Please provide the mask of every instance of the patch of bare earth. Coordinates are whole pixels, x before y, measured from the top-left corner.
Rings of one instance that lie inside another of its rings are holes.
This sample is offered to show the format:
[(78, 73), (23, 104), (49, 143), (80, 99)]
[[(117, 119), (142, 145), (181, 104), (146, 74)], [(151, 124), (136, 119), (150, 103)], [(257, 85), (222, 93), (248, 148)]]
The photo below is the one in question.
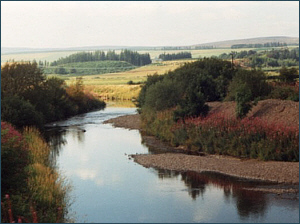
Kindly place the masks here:
[(107, 120), (103, 122), (105, 124), (110, 123), (115, 127), (120, 127), (130, 129), (140, 129), (140, 116), (139, 114), (136, 114), (132, 115), (128, 115), (122, 116), (115, 118)]
[[(277, 123), (289, 126), (299, 126), (299, 102), (295, 102), (286, 100), (269, 99), (265, 100), (259, 101), (257, 105), (252, 108), (247, 117), (257, 117), (262, 119), (270, 123)], [(210, 113), (223, 113), (230, 117), (235, 117), (235, 110), (236, 102), (209, 102), (207, 103), (210, 108)]]
[[(287, 184), (299, 185), (299, 162), (294, 162), (260, 161), (252, 159), (240, 159), (227, 156), (221, 156), (213, 155), (201, 156), (189, 155), (178, 153), (162, 153), (164, 154), (144, 155), (134, 155), (134, 160), (138, 163), (146, 167), (155, 167), (165, 169), (180, 171), (197, 171), (195, 172), (211, 171), (233, 176), (252, 179), (270, 181)], [(288, 101), (271, 99), (260, 101), (257, 104), (248, 115), (248, 117), (258, 117), (271, 123), (278, 123), (289, 126), (299, 126), (299, 102)], [(116, 127), (122, 127), (132, 129), (140, 129), (140, 116), (136, 114), (119, 117), (105, 122), (106, 123), (112, 123)], [(235, 102), (209, 102), (210, 113), (222, 112), (231, 117), (235, 116)], [(264, 191), (268, 191), (275, 192), (282, 191), (282, 189), (264, 189)], [(151, 139), (150, 145), (156, 144), (155, 143), (152, 138), (143, 138), (147, 146), (147, 139)], [(156, 145), (161, 148), (161, 142)], [(173, 149), (178, 151), (178, 147)]]

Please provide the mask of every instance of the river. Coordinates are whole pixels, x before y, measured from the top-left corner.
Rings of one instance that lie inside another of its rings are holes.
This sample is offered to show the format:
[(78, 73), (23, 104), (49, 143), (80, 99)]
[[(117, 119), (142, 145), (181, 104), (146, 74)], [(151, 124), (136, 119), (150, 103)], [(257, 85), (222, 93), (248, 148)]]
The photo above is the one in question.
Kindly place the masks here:
[(223, 222), (227, 223), (256, 222), (261, 223), (271, 222), (276, 223), (280, 222), (285, 223), (299, 222), (299, 203), (298, 199), (281, 197), (276, 195), (246, 190), (244, 188), (258, 184), (251, 182), (210, 173), (178, 172), (143, 167), (131, 160), (128, 154), (153, 153), (149, 148), (142, 143), (142, 137), (139, 131), (113, 127), (109, 124), (102, 124), (106, 120), (123, 115), (136, 113), (135, 108), (126, 108), (108, 107), (104, 110), (92, 112), (73, 117), (67, 120), (48, 125), (47, 137), (52, 147), (52, 158), (53, 162), (62, 175), (69, 181), (72, 186), (70, 196), (72, 203), (69, 209), (71, 218), (76, 222), (117, 223), (157, 222), (162, 223), (168, 222), (173, 223), (211, 222), (218, 223)]

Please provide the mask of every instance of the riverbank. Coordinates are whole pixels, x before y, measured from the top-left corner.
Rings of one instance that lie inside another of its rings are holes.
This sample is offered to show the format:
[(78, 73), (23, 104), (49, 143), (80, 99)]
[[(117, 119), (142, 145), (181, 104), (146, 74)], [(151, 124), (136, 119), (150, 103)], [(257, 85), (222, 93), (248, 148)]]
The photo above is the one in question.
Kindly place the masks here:
[[(202, 156), (188, 155), (180, 153), (164, 153), (166, 154), (142, 155), (136, 155), (132, 156), (136, 162), (146, 167), (155, 167), (165, 169), (180, 171), (197, 171), (195, 172), (211, 171), (233, 176), (251, 179), (276, 182), (276, 183), (293, 184), (299, 184), (299, 162), (293, 162), (261, 161), (253, 159), (241, 159), (227, 156), (211, 155)], [(105, 123), (111, 123), (116, 127), (121, 127), (131, 129), (140, 129), (140, 118), (138, 114), (133, 115), (128, 115), (119, 117), (105, 121)], [(152, 138), (146, 137), (144, 139), (146, 146), (148, 141), (151, 146), (159, 145), (160, 147), (164, 147), (168, 149), (168, 151), (173, 148), (174, 151), (178, 151), (178, 148), (169, 146), (159, 141), (155, 142)]]
[[(266, 181), (271, 181), (276, 183), (285, 184), (299, 185), (299, 162), (292, 162), (262, 161), (255, 159), (241, 159), (228, 156), (210, 155), (202, 156), (188, 155), (181, 153), (169, 153), (171, 149), (177, 152), (185, 148), (176, 147), (172, 147), (160, 141), (153, 139), (153, 137), (146, 136), (142, 138), (146, 145), (154, 146), (167, 149), (168, 153), (145, 155), (136, 155), (132, 156), (136, 162), (146, 167), (154, 167), (171, 170), (182, 171), (194, 171), (199, 172), (210, 171), (233, 176), (250, 179)], [(299, 123), (299, 117), (295, 115), (299, 109), (295, 103), (288, 101), (269, 100), (265, 101), (260, 101), (253, 111), (251, 112), (251, 116), (267, 116), (269, 113), (269, 120), (276, 119), (286, 123), (286, 125), (293, 123)], [(131, 129), (136, 129), (141, 130), (141, 126), (140, 115), (136, 114), (132, 115), (123, 116), (108, 120), (104, 123), (111, 123), (116, 127), (121, 127)], [(229, 112), (234, 109), (234, 103), (230, 102), (222, 103), (214, 102), (209, 105), (212, 111), (225, 109), (225, 112), (231, 113)], [(286, 116), (278, 116), (279, 112), (285, 115), (290, 115), (287, 119)], [(296, 187), (296, 192), (299, 192), (298, 187)], [(279, 192), (283, 192), (281, 188)], [(277, 190), (273, 192), (278, 192)]]

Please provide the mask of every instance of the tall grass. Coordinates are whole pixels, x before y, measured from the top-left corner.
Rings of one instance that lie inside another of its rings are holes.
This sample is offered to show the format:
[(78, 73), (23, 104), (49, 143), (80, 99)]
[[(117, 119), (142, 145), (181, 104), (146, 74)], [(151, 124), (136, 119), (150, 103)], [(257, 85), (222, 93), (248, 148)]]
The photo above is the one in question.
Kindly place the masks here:
[(29, 174), (28, 182), (29, 190), (32, 194), (30, 199), (36, 203), (36, 209), (38, 217), (44, 222), (56, 222), (58, 208), (64, 215), (63, 217), (67, 215), (68, 199), (68, 193), (70, 190), (70, 186), (66, 184), (66, 180), (62, 177), (57, 172), (54, 168), (50, 166), (49, 153), (50, 155), (50, 148), (47, 144), (42, 138), (38, 130), (34, 128), (25, 128), (23, 133), (28, 145), (30, 161), (30, 165), (27, 167)]
[(205, 117), (187, 118), (174, 123), (172, 110), (156, 113), (150, 112), (144, 110), (142, 114), (143, 127), (149, 134), (154, 135), (160, 139), (168, 142), (175, 146), (181, 145), (186, 146), (189, 150), (197, 152), (204, 152), (210, 154), (219, 154), (250, 158), (257, 158), (261, 160), (294, 161), (299, 161), (299, 126), (288, 126), (278, 123), (269, 123), (263, 119), (251, 117), (247, 117), (243, 119), (239, 119), (227, 116), (221, 113), (212, 113)]
[[(50, 153), (50, 149), (37, 129), (33, 128), (25, 128), (22, 134), (14, 129), (12, 126), (4, 122), (1, 122), (1, 138), (2, 136), (1, 147), (10, 153), (1, 153), (2, 161), (4, 161), (4, 174), (7, 178), (10, 184), (14, 185), (16, 181), (17, 185), (12, 189), (6, 186), (1, 192), (2, 206), (2, 222), (21, 222), (45, 222), (49, 223), (58, 222), (64, 222), (69, 221), (67, 217), (68, 213), (69, 200), (68, 193), (70, 190), (70, 186), (66, 181), (53, 167), (49, 158)], [(15, 170), (16, 162), (22, 162), (24, 163)], [(21, 157), (19, 156), (22, 149), (27, 153)], [(17, 183), (23, 183), (22, 188)], [(16, 172), (8, 172), (13, 169)], [(21, 174), (19, 176), (17, 172)]]
[(98, 97), (104, 100), (134, 100), (138, 98), (139, 93), (141, 89), (141, 85), (99, 85), (97, 86), (87, 86), (88, 89), (92, 92)]

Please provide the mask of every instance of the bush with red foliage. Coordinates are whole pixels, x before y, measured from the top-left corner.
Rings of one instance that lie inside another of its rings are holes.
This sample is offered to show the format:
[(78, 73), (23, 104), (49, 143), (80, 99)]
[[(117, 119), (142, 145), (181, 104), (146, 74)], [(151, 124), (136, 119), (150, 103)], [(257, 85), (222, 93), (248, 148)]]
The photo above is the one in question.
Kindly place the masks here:
[(217, 153), (242, 157), (259, 158), (265, 160), (299, 161), (299, 127), (295, 126), (288, 126), (278, 123), (271, 124), (259, 118), (249, 117), (242, 119), (230, 118), (224, 114), (220, 113), (216, 113), (203, 117), (191, 118), (177, 122), (172, 128), (175, 137), (180, 133), (186, 132), (186, 138), (177, 143), (180, 144), (186, 144), (191, 148), (209, 153)]

